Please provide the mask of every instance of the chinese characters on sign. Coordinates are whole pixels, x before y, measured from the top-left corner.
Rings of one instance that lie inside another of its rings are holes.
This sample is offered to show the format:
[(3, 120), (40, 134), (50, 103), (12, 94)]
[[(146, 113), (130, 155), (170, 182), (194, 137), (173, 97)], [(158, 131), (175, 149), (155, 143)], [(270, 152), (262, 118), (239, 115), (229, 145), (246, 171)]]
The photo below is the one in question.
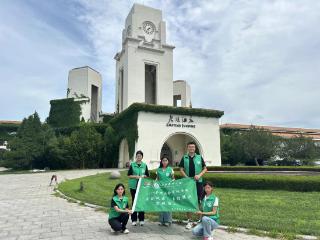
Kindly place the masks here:
[(169, 119), (166, 125), (168, 127), (172, 127), (189, 128), (195, 128), (196, 126), (193, 119), (192, 120), (192, 116), (186, 117), (188, 116), (174, 116), (170, 114)]
[(136, 211), (142, 211), (159, 212), (163, 211), (184, 212), (192, 212), (197, 211), (198, 207), (197, 200), (197, 196), (195, 184), (194, 180), (185, 178), (174, 181), (163, 183), (156, 181), (148, 179), (143, 179), (139, 180), (141, 185), (138, 184), (137, 194), (132, 208)]

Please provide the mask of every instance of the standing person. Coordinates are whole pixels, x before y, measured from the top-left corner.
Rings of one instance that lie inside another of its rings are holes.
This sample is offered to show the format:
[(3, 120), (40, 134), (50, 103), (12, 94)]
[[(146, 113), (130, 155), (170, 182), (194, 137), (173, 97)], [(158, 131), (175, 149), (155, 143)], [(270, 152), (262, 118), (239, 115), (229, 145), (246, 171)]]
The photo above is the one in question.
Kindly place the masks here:
[(51, 180), (49, 185), (50, 187), (54, 179), (56, 185), (57, 183), (57, 175), (52, 175)]
[[(207, 172), (207, 169), (204, 161), (201, 155), (196, 154), (196, 144), (193, 142), (189, 142), (187, 145), (187, 149), (188, 153), (182, 157), (182, 158), (179, 165), (180, 169), (180, 171), (183, 177), (188, 177), (193, 178), (196, 182), (198, 201), (200, 204), (201, 197), (203, 193), (203, 180), (202, 176)], [(187, 213), (187, 218), (188, 218), (186, 227), (187, 229), (191, 229), (193, 225), (193, 224), (191, 220), (191, 212)]]
[(109, 212), (109, 219), (108, 221), (111, 227), (113, 233), (114, 232), (120, 232), (127, 234), (129, 233), (129, 231), (126, 227), (129, 217), (129, 215), (133, 213), (131, 212), (133, 211), (129, 210), (128, 199), (125, 195), (125, 189), (124, 184), (120, 183), (115, 186), (114, 191), (114, 195), (111, 201), (111, 206)]
[[(157, 176), (156, 180), (160, 181), (161, 182), (168, 182), (174, 180), (174, 173), (173, 169), (169, 166), (169, 160), (167, 155), (163, 155), (161, 159), (160, 165), (156, 172)], [(172, 222), (172, 213), (170, 212), (161, 212), (159, 216), (160, 225), (166, 226), (170, 226)]]
[(203, 236), (203, 240), (211, 240), (213, 239), (211, 233), (211, 232), (219, 226), (219, 199), (215, 195), (213, 192), (213, 184), (207, 181), (204, 185), (204, 196), (202, 197), (201, 204), (201, 210), (203, 211), (199, 211), (196, 213), (200, 216), (201, 220), (200, 224), (197, 225), (192, 231), (192, 233), (196, 236)]
[[(132, 197), (132, 204), (134, 201), (135, 195), (137, 187), (138, 181), (140, 178), (149, 177), (149, 172), (147, 166), (143, 161), (142, 163), (143, 156), (143, 152), (141, 151), (137, 151), (136, 154), (136, 161), (131, 163), (130, 167), (128, 171), (129, 183), (130, 192)], [(131, 214), (132, 225), (135, 226), (137, 225), (137, 217), (139, 220), (140, 227), (144, 225), (144, 212), (133, 212), (132, 216)]]

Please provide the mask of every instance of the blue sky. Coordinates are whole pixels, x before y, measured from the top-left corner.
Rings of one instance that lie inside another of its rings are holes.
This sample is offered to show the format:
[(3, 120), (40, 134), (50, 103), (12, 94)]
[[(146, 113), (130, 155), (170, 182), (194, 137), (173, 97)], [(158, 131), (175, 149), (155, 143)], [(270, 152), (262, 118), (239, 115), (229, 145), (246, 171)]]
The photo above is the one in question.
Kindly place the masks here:
[[(320, 50), (320, 1), (312, 0), (279, 0), (275, 1), (265, 0), (173, 1), (169, 0), (157, 1), (135, 1), (163, 10), (164, 19), (167, 23), (167, 42), (176, 46), (174, 53), (174, 80), (183, 79), (188, 81), (192, 89), (192, 102), (194, 107), (212, 108), (226, 111), (221, 123), (236, 123), (274, 125), (293, 127), (320, 128)], [(134, 1), (108, 0), (53, 0), (0, 0), (0, 120), (20, 120), (37, 110), (43, 121), (48, 116), (50, 100), (65, 97), (66, 93), (68, 71), (73, 68), (88, 65), (100, 72), (103, 78), (103, 112), (114, 112), (114, 85), (115, 67), (114, 54), (121, 49), (121, 33), (125, 19)]]

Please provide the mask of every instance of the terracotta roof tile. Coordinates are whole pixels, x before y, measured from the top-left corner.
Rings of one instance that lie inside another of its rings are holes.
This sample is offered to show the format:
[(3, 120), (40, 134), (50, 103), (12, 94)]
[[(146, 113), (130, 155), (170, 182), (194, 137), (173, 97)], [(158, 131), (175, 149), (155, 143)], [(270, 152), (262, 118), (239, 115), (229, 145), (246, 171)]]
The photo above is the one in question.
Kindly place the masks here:
[(256, 125), (236, 124), (231, 123), (221, 124), (220, 127), (221, 129), (228, 128), (233, 129), (246, 130), (253, 126), (258, 128), (262, 128), (270, 131), (275, 135), (285, 137), (295, 137), (300, 135), (301, 134), (304, 136), (313, 138), (315, 140), (320, 140), (320, 129), (316, 129), (298, 128), (294, 128), (282, 127), (274, 126)]

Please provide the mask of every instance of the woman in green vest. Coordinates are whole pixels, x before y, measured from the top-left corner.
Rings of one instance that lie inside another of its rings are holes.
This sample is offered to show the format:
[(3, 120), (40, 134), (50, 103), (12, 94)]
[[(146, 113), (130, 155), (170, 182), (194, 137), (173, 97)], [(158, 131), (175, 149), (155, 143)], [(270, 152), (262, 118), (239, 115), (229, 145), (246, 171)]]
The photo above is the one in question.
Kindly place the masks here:
[[(160, 181), (161, 182), (168, 182), (174, 180), (174, 173), (173, 169), (169, 166), (169, 160), (167, 155), (163, 155), (161, 159), (160, 165), (156, 172), (157, 176), (156, 180)], [(165, 226), (170, 226), (172, 222), (172, 213), (170, 212), (161, 212), (159, 217), (160, 225)]]
[(131, 210), (129, 210), (128, 199), (125, 195), (125, 189), (124, 184), (121, 183), (117, 184), (114, 190), (114, 195), (111, 201), (111, 206), (109, 212), (109, 220), (108, 220), (112, 230), (110, 231), (115, 232), (121, 232), (126, 234), (130, 232), (129, 231), (126, 227), (129, 218), (129, 214), (133, 214)]
[[(137, 151), (136, 154), (136, 161), (131, 163), (130, 167), (128, 171), (129, 183), (130, 192), (132, 197), (132, 202), (134, 202), (135, 195), (137, 187), (138, 181), (140, 178), (149, 177), (149, 174), (147, 166), (143, 161), (142, 163), (143, 156), (143, 152), (141, 151)], [(135, 226), (137, 225), (137, 219), (139, 219), (139, 222), (140, 226), (144, 226), (144, 212), (133, 212), (132, 216), (131, 214), (132, 225)]]
[(203, 236), (203, 240), (211, 240), (213, 239), (211, 233), (211, 232), (219, 226), (219, 201), (218, 199), (213, 192), (213, 184), (207, 181), (204, 185), (204, 195), (201, 200), (201, 210), (203, 211), (198, 211), (197, 213), (201, 218), (201, 222), (194, 229), (193, 227), (192, 233), (196, 236)]

